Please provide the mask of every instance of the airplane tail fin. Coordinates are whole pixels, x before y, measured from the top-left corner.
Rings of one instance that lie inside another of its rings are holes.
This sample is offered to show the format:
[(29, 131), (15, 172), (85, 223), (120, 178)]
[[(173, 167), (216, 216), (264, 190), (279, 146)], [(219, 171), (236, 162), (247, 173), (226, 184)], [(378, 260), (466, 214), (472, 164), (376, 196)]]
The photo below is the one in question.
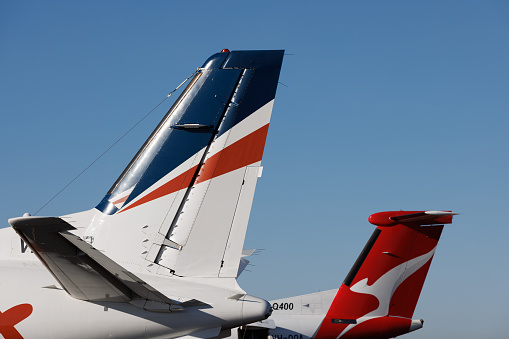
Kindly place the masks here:
[(315, 338), (391, 338), (421, 328), (423, 320), (411, 320), (444, 225), (450, 223), (455, 213), (442, 211), (396, 211), (376, 213), (370, 216), (369, 221), (377, 227), (338, 291)]
[(284, 50), (262, 51), (234, 51), (224, 50), (206, 60), (154, 131), (95, 209), (62, 217), (80, 232), (84, 239), (107, 256), (133, 270), (147, 270), (158, 274), (197, 277), (237, 277), (243, 244), (257, 178), (262, 174), (261, 162), (283, 57)]

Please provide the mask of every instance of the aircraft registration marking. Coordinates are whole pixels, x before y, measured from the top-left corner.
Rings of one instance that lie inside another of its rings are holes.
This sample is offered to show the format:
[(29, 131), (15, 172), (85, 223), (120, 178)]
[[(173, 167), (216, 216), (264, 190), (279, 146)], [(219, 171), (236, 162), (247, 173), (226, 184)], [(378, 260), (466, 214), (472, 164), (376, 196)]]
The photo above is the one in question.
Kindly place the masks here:
[(273, 303), (272, 305), (272, 309), (275, 310), (293, 310), (294, 304), (292, 303)]
[(274, 334), (270, 336), (274, 339), (302, 339), (304, 338), (302, 334), (298, 334), (285, 336), (281, 334)]
[(21, 253), (25, 253), (28, 249), (28, 245), (22, 240), (24, 239), (20, 239), (21, 243)]

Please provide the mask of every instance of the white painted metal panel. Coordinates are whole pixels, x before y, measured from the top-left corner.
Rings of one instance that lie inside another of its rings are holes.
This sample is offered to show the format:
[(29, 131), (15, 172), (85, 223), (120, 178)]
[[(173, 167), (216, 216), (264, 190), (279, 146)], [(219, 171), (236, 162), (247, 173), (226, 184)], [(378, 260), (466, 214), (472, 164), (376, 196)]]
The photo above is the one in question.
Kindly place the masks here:
[[(197, 194), (195, 198), (190, 198), (188, 202), (191, 217), (179, 223), (179, 227), (190, 230), (186, 243), (178, 253), (178, 257), (174, 266), (169, 268), (173, 269), (177, 275), (184, 276), (207, 277), (217, 277), (230, 231), (246, 168), (244, 167), (218, 177), (211, 179), (205, 195)], [(195, 191), (203, 190), (200, 186), (207, 186), (207, 182), (196, 185)], [(159, 264), (167, 267), (167, 258), (162, 258)]]
[(85, 232), (85, 236), (89, 236), (93, 238), (92, 246), (100, 250), (113, 260), (120, 264), (125, 268), (133, 272), (143, 272), (149, 263), (145, 258), (147, 254), (147, 242), (154, 243), (160, 242), (160, 238), (158, 231), (164, 217), (164, 213), (157, 213), (157, 211), (167, 211), (175, 197), (176, 193), (173, 193), (127, 211), (113, 215), (106, 215), (102, 214), (92, 222), (92, 226)]
[(253, 200), (260, 167), (258, 166), (249, 166), (246, 169), (240, 194), (235, 211), (230, 233), (226, 245), (222, 261), (223, 263), (219, 273), (219, 277), (236, 277), (238, 273), (239, 265), (248, 224), (252, 204)]

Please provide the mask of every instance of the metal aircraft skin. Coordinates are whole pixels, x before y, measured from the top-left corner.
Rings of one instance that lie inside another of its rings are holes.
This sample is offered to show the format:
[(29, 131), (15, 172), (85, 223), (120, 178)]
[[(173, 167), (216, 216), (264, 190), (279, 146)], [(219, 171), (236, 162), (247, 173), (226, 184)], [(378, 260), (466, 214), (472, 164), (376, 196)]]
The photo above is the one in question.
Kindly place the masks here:
[(248, 295), (237, 283), (239, 264), (257, 179), (261, 173), (261, 162), (277, 86), (284, 51), (223, 51), (212, 56), (198, 69), (181, 95), (97, 207), (86, 211), (57, 217), (36, 217), (27, 215), (9, 220), (12, 228), (0, 229), (0, 335), (7, 339), (32, 338), (167, 338), (182, 337), (207, 338), (222, 335), (237, 326), (266, 319), (271, 311), (268, 301)]
[(424, 320), (412, 318), (422, 288), (439, 240), (444, 224), (451, 223), (454, 213), (446, 211), (394, 211), (372, 214), (368, 220), (377, 227), (341, 286), (338, 289), (270, 301), (273, 311), (269, 319), (250, 324), (232, 332), (231, 338), (254, 339), (268, 338), (273, 339), (357, 339), (366, 338), (377, 339), (392, 338), (422, 328)]

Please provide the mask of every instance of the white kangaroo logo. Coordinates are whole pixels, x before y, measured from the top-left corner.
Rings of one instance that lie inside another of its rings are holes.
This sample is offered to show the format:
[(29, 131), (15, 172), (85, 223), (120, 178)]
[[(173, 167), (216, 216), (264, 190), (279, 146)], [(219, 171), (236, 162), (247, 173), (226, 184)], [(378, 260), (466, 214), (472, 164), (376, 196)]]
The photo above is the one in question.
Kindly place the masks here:
[(366, 314), (362, 317), (357, 319), (357, 323), (348, 325), (341, 333), (338, 337), (339, 338), (352, 328), (361, 323), (374, 317), (379, 317), (388, 315), (389, 311), (390, 301), (395, 291), (401, 283), (427, 263), (431, 259), (434, 254), (436, 247), (429, 252), (403, 263), (395, 267), (387, 272), (371, 285), (367, 285), (368, 278), (362, 279), (354, 285), (350, 287), (351, 291), (358, 293), (371, 295), (377, 298), (379, 302), (378, 308)]

